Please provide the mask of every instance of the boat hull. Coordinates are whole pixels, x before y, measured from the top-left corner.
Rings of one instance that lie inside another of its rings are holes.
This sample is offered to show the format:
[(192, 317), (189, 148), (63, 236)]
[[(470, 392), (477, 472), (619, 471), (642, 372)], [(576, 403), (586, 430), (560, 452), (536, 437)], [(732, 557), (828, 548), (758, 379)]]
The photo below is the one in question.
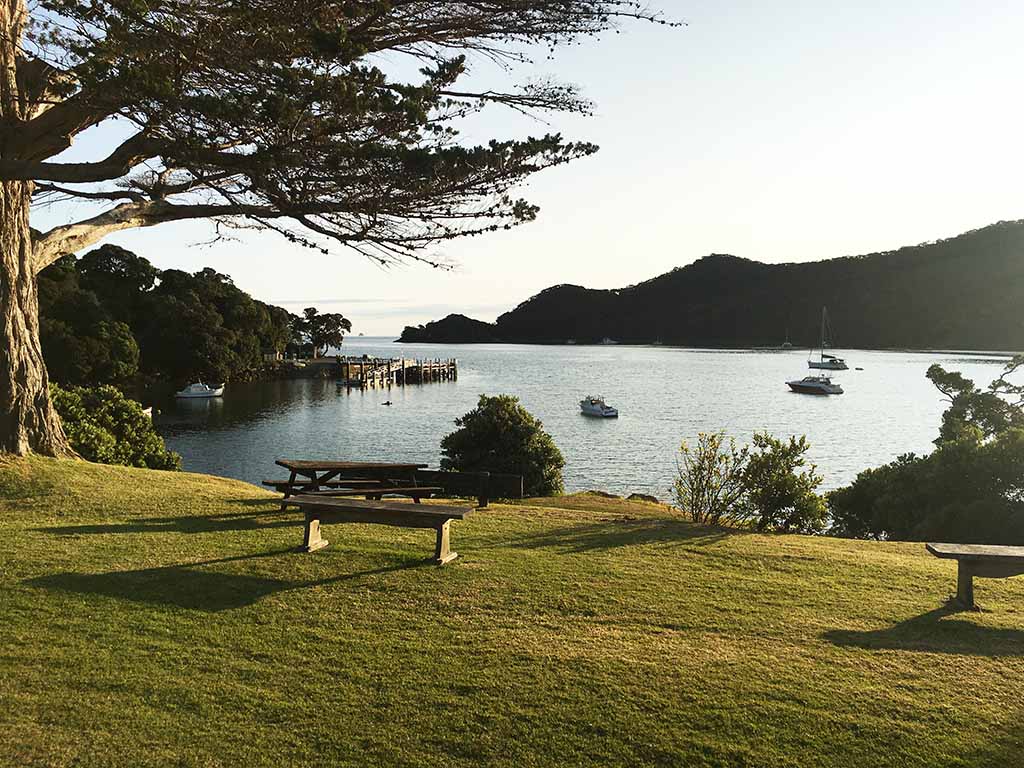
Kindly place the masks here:
[(204, 391), (193, 391), (185, 390), (175, 393), (175, 397), (179, 399), (205, 399), (216, 398), (224, 395), (224, 386)]
[(619, 415), (616, 409), (611, 409), (604, 411), (589, 410), (585, 408), (581, 408), (582, 415), (600, 418), (618, 418)]
[(844, 394), (840, 385), (833, 384), (811, 383), (792, 381), (787, 383), (791, 390), (800, 394), (823, 395), (833, 395)]
[(845, 362), (839, 361), (827, 361), (808, 361), (808, 367), (812, 369), (831, 370), (848, 370), (848, 366)]

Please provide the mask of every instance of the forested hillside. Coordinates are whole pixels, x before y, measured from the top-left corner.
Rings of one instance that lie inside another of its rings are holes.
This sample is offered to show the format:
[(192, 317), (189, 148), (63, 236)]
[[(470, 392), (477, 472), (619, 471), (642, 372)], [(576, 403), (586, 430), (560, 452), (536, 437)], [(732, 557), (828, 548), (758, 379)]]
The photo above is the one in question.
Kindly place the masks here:
[(509, 342), (562, 343), (571, 339), (585, 344), (608, 338), (625, 343), (653, 343), (721, 347), (765, 346), (781, 344), (787, 337), (796, 346), (810, 346), (818, 340), (822, 306), (827, 306), (837, 333), (836, 346), (872, 348), (911, 347), (1024, 350), (1024, 221), (1003, 222), (945, 240), (885, 252), (806, 263), (766, 264), (733, 256), (714, 254), (645, 282), (618, 290), (593, 290), (570, 284), (549, 288), (500, 317), (488, 335), (479, 323), (467, 338), (465, 318), (454, 324), (446, 321), (404, 330), (403, 342), (471, 342), (484, 338)]

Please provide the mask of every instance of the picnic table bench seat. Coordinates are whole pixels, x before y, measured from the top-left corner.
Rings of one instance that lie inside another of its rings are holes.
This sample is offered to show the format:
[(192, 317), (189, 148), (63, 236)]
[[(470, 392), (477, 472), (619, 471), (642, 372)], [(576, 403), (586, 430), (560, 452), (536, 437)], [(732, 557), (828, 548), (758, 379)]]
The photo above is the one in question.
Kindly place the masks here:
[(282, 479), (272, 480), (268, 479), (262, 481), (262, 485), (270, 487), (280, 492), (293, 489), (298, 490), (315, 486), (326, 488), (351, 488), (380, 485), (380, 481), (376, 480), (360, 479), (316, 481), (306, 479), (298, 479), (294, 480)]
[(464, 519), (474, 508), (442, 505), (422, 505), (389, 501), (372, 501), (348, 498), (341, 498), (317, 494), (292, 496), (287, 502), (302, 510), (305, 518), (304, 541), (300, 551), (313, 552), (328, 546), (328, 541), (322, 538), (321, 526), (325, 524), (344, 523), (382, 524), (391, 526), (434, 530), (437, 534), (433, 563), (443, 565), (457, 558), (457, 553), (450, 550), (450, 521)]
[[(300, 495), (315, 495), (321, 497), (328, 497), (337, 498), (362, 496), (369, 500), (382, 500), (384, 496), (400, 496), (413, 499), (415, 503), (419, 503), (422, 498), (429, 497), (442, 492), (443, 488), (431, 486), (395, 486), (376, 484), (368, 486), (351, 488), (340, 488), (317, 491), (311, 491), (301, 492)], [(286, 505), (293, 503), (294, 496), (285, 500)]]
[(992, 545), (936, 543), (928, 543), (925, 548), (933, 555), (942, 559), (955, 559), (958, 564), (958, 573), (956, 601), (966, 608), (975, 609), (973, 582), (975, 576), (982, 578), (1006, 578), (1024, 574), (1024, 547)]

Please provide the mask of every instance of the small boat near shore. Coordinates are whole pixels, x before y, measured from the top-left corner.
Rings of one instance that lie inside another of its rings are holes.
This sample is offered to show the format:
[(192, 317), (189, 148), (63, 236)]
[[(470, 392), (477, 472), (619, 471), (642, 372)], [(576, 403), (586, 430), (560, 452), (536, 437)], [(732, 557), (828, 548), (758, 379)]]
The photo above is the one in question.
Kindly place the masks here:
[(175, 393), (175, 398), (189, 399), (212, 398), (221, 397), (226, 387), (222, 384), (211, 387), (201, 382), (196, 382), (181, 390)]
[(588, 396), (580, 401), (581, 412), (585, 415), (606, 418), (618, 418), (618, 410), (606, 404), (602, 397), (592, 396)]
[(812, 375), (797, 381), (788, 381), (787, 384), (792, 391), (803, 394), (826, 395), (843, 394), (843, 388), (837, 383), (833, 383), (828, 375)]

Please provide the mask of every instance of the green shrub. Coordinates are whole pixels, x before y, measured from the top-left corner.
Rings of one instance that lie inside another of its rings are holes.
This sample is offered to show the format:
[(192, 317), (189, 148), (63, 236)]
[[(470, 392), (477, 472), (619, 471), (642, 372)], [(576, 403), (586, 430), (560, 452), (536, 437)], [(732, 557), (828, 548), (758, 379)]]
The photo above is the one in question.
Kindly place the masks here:
[(941, 540), (960, 543), (1024, 545), (1024, 386), (1010, 379), (1024, 371), (1024, 357), (1019, 356), (1007, 363), (1001, 375), (985, 389), (977, 388), (972, 380), (933, 364), (926, 375), (950, 403), (942, 418), (936, 451), (924, 458), (909, 453), (886, 465), (861, 472), (850, 486), (833, 491), (827, 499), (833, 526), (831, 532), (839, 536), (901, 540)]
[(986, 443), (975, 436), (941, 444), (937, 450), (925, 457), (908, 454), (887, 465), (861, 472), (850, 486), (832, 492), (827, 499), (835, 533), (841, 536), (898, 540), (938, 540), (962, 543), (1024, 545), (1024, 429), (1009, 429)]
[(713, 433), (700, 433), (694, 447), (682, 442), (677, 463), (677, 474), (672, 490), (678, 508), (694, 522), (707, 525), (736, 524), (744, 522), (747, 516), (743, 478), (749, 452), (747, 448), (737, 449), (735, 440), (727, 437), (723, 432)]
[(524, 408), (516, 397), (505, 395), (491, 397), (481, 394), (477, 407), (454, 422), (458, 429), (441, 439), (442, 469), (467, 472), (484, 471), (522, 475), (524, 482), (524, 491), (529, 496), (547, 496), (560, 494), (563, 489), (562, 471), (565, 459), (541, 423)]
[(807, 464), (804, 456), (809, 447), (805, 437), (790, 437), (787, 443), (764, 433), (754, 434), (753, 451), (748, 445), (738, 449), (735, 440), (720, 433), (700, 433), (696, 445), (682, 444), (677, 464), (677, 475), (672, 489), (677, 507), (694, 522), (710, 525), (737, 525), (752, 526), (759, 530), (786, 533), (818, 533), (824, 528), (826, 514), (825, 501), (814, 492), (822, 481), (814, 465), (798, 473)]
[(51, 390), (53, 401), (73, 449), (85, 459), (99, 463), (125, 465), (152, 469), (179, 470), (181, 466), (180, 455), (167, 450), (163, 440), (153, 427), (152, 420), (143, 411), (140, 404), (126, 397), (113, 386), (63, 389), (52, 384)]
[[(820, 533), (826, 525), (826, 507), (824, 499), (815, 492), (823, 479), (816, 471), (816, 465), (807, 466), (805, 456), (810, 446), (805, 436), (789, 438), (788, 442), (779, 440), (766, 433), (756, 433), (753, 438), (754, 450), (750, 454), (742, 477), (747, 493), (748, 514), (757, 530), (787, 533)], [(796, 471), (806, 466), (803, 471)]]

